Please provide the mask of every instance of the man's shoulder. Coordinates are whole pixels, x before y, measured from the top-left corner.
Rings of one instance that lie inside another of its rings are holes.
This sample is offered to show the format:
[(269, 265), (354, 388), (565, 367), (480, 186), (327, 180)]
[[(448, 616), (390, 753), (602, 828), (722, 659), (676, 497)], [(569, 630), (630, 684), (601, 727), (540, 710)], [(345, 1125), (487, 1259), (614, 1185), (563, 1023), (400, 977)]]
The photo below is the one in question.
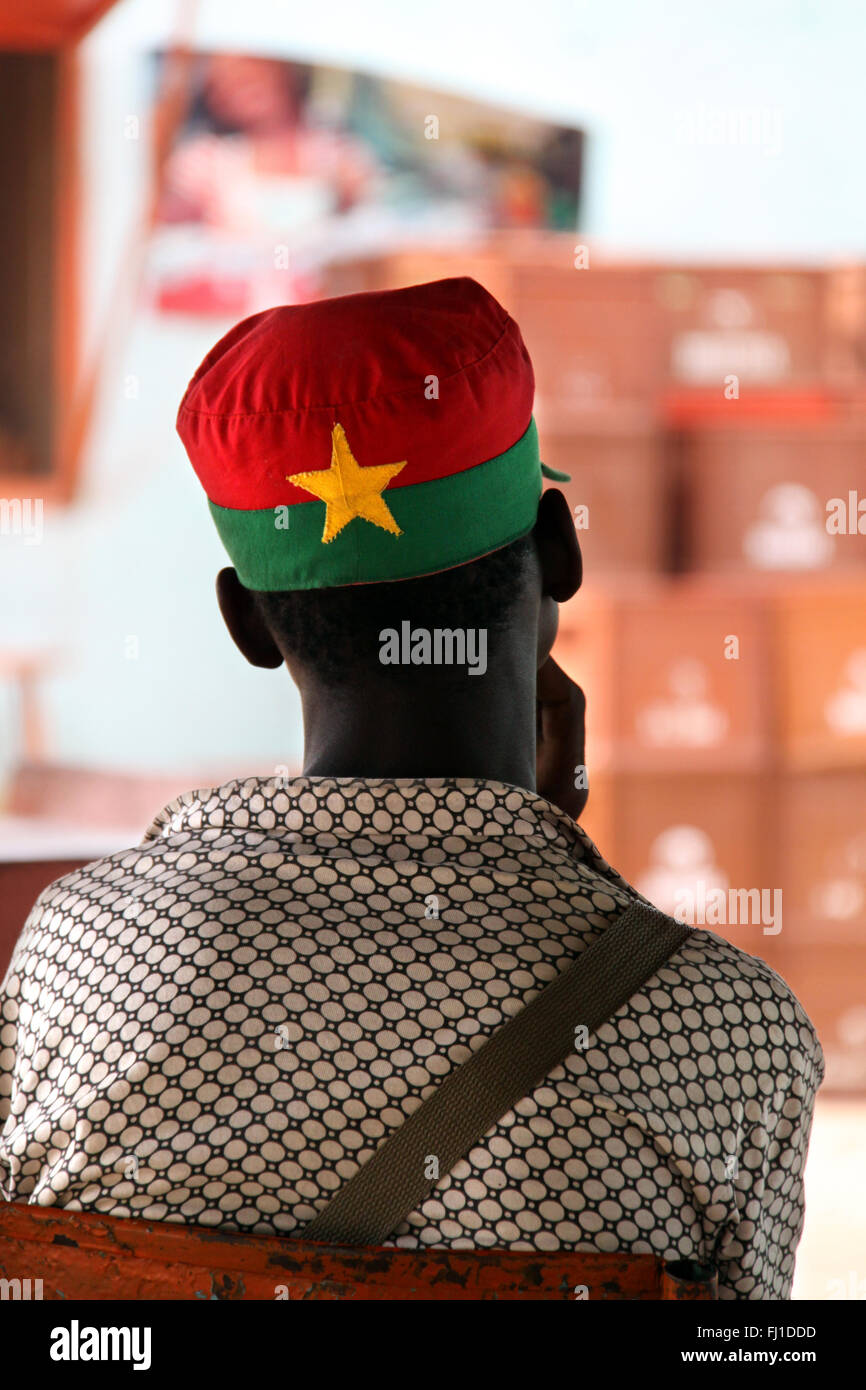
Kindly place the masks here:
[(114, 909), (123, 885), (128, 886), (130, 874), (144, 873), (160, 851), (160, 842), (143, 842), (81, 864), (48, 883), (41, 891), (32, 906), (16, 943), (13, 959), (25, 943), (32, 943), (34, 931), (61, 924), (65, 918), (80, 916), (90, 906), (97, 906), (109, 912), (117, 910), (123, 915), (132, 915), (128, 909)]
[[(236, 781), (214, 788), (200, 788), (183, 793), (158, 811), (137, 842), (81, 864), (51, 882), (43, 888), (31, 911), (30, 918), (47, 907), (58, 908), (89, 895), (101, 897), (104, 890), (132, 875), (147, 875), (159, 860), (186, 852), (207, 853), (205, 841), (217, 834), (218, 828), (208, 833), (207, 811), (215, 805), (220, 807), (234, 792), (247, 790), (247, 784)], [(222, 826), (222, 820), (216, 820), (216, 827)]]
[(125, 869), (134, 869), (144, 851), (139, 844), (81, 864), (48, 883), (41, 891), (34, 904), (33, 911), (51, 905), (57, 906), (71, 896), (84, 894), (98, 889), (100, 884), (111, 877), (112, 873)]
[[(705, 927), (692, 926), (685, 940), (658, 974), (671, 987), (676, 977), (682, 981), (681, 991), (674, 990), (677, 1005), (687, 1007), (687, 995), (691, 993), (700, 1010), (714, 1009), (725, 1032), (737, 1031), (743, 1051), (762, 1049), (778, 1055), (779, 1063), (784, 1052), (800, 1051), (805, 1071), (813, 1067), (817, 1086), (823, 1078), (825, 1063), (817, 1031), (798, 997), (779, 973), (762, 958), (747, 951)], [(605, 863), (601, 868), (596, 863), (592, 870), (618, 889), (629, 901), (649, 903), (624, 877)]]
[(824, 1059), (820, 1041), (814, 1026), (801, 1002), (782, 976), (764, 960), (705, 928), (693, 928), (677, 954), (683, 975), (690, 981), (713, 993), (726, 1025), (742, 1029), (744, 1048), (769, 1047), (773, 1051), (773, 1044), (790, 1054), (791, 1049), (799, 1049), (806, 1063), (814, 1065), (819, 1082), (824, 1073)]

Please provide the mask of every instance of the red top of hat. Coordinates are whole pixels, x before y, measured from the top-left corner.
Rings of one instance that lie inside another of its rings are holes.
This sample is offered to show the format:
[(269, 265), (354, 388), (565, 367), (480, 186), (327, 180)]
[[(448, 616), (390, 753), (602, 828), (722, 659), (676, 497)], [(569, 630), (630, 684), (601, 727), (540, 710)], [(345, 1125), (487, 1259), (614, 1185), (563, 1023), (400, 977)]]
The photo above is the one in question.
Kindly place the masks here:
[(517, 324), (483, 287), (470, 278), (452, 278), (401, 289), (358, 294), (264, 311), (239, 323), (208, 353), (188, 387), (179, 410), (177, 428), (209, 499), (221, 507), (249, 510), (310, 501), (310, 493), (286, 480), (288, 475), (330, 466), (332, 431), (339, 422), (363, 466), (407, 460), (391, 487), (400, 488), (458, 473), (504, 453), (526, 432), (531, 418), (534, 384), (532, 367)]

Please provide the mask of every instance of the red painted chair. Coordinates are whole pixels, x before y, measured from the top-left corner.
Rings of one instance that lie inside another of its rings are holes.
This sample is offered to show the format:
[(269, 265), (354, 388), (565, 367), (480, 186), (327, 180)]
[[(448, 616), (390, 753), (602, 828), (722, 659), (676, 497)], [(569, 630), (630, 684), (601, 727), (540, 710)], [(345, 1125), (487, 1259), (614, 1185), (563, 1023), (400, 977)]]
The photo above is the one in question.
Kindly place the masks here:
[(0, 1201), (0, 1296), (6, 1298), (108, 1300), (481, 1300), (707, 1300), (719, 1297), (715, 1273), (688, 1262), (667, 1263), (652, 1255), (556, 1252), (547, 1255), (518, 1251), (414, 1251), (315, 1244), (287, 1238), (236, 1233), (175, 1223), (158, 1223)]

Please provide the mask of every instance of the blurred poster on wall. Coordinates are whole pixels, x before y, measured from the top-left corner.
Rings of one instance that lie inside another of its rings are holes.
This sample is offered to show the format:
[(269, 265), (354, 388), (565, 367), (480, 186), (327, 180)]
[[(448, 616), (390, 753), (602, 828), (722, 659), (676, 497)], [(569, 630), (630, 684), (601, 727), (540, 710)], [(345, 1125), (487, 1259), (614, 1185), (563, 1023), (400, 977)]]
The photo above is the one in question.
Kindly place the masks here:
[[(189, 99), (165, 169), (152, 251), (150, 286), (154, 303), (161, 312), (235, 317), (274, 304), (309, 299), (321, 291), (322, 271), (332, 262), (426, 244), (466, 244), (495, 229), (514, 228), (574, 230), (578, 222), (583, 146), (583, 132), (464, 98), (356, 72), (260, 57), (220, 53), (199, 55), (194, 65)], [(154, 59), (155, 90), (163, 58)]]

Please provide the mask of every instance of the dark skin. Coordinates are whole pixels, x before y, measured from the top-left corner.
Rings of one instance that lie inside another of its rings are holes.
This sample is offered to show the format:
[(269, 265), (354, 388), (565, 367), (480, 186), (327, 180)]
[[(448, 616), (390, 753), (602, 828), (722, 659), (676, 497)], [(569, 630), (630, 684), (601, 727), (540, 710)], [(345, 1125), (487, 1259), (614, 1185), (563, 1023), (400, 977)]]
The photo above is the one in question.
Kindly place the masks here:
[(568, 502), (558, 489), (546, 489), (542, 495), (533, 532), (534, 553), (508, 627), (489, 642), (487, 671), (455, 683), (450, 672), (447, 690), (440, 686), (430, 668), (402, 667), (400, 683), (384, 673), (381, 682), (365, 677), (362, 699), (351, 684), (337, 688), (322, 684), (314, 671), (278, 645), (250, 593), (241, 584), (233, 567), (218, 573), (217, 594), (224, 621), (237, 647), (252, 665), (272, 669), (286, 665), (301, 694), (305, 737), (304, 774), (309, 776), (416, 777), (464, 776), (504, 782), (538, 792), (577, 820), (589, 793), (574, 786), (576, 768), (584, 763), (584, 695), (550, 656), (558, 628), (558, 604), (571, 598), (581, 585), (581, 556)]

